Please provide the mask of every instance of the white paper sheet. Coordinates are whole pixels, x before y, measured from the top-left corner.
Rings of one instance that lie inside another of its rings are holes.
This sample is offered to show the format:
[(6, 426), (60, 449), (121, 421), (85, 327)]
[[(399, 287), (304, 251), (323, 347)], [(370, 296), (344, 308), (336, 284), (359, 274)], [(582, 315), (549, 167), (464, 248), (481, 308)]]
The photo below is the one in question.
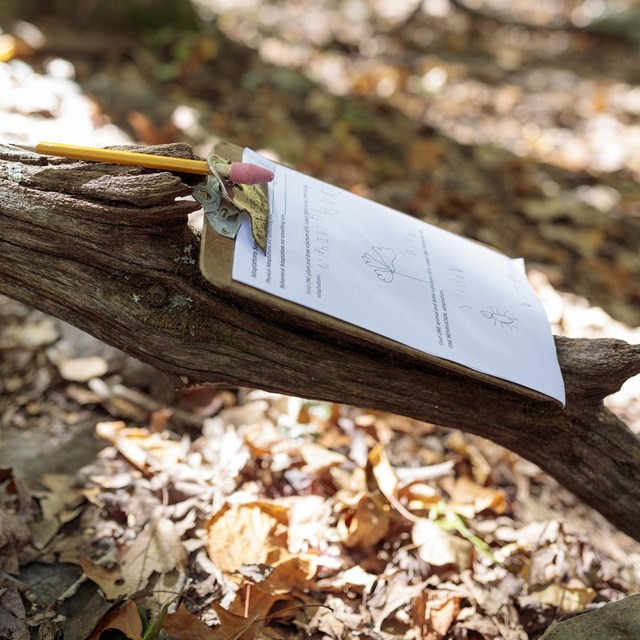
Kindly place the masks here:
[(564, 386), (549, 325), (543, 308), (528, 282), (522, 259), (512, 259), (464, 238), (272, 162), (246, 148), (243, 159), (275, 171), (275, 179), (270, 185), (270, 224), (266, 256), (252, 240), (248, 217), (243, 223), (236, 241), (232, 278), (269, 293), (329, 315), (426, 352), (548, 395), (565, 404)]

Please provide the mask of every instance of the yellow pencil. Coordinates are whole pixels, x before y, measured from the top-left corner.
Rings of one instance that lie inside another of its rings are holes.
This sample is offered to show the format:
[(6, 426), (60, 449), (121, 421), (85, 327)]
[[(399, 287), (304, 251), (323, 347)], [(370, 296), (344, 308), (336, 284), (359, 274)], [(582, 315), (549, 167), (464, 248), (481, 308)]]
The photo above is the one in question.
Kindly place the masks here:
[[(40, 154), (57, 156), (85, 161), (102, 162), (178, 172), (192, 173), (203, 175), (210, 175), (211, 171), (206, 161), (155, 155), (126, 151), (80, 146), (50, 142), (38, 142), (35, 146), (19, 145), (12, 145), (20, 148)], [(214, 168), (221, 177), (228, 178), (233, 182), (248, 184), (254, 184), (268, 182), (274, 178), (273, 173), (250, 163), (240, 163), (236, 162), (231, 164), (221, 163), (214, 163)]]
[(157, 169), (206, 175), (211, 173), (206, 161), (153, 155), (133, 152), (89, 147), (50, 142), (38, 142), (35, 146), (13, 145), (40, 154), (58, 156), (73, 159), (96, 162), (103, 162)]

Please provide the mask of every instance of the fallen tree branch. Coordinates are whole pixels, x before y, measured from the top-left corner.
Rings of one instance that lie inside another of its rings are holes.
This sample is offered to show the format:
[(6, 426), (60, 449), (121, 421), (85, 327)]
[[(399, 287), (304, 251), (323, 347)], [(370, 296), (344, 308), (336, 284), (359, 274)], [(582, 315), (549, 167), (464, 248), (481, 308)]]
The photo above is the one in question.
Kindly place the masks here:
[[(283, 310), (272, 297), (256, 303), (228, 290), (220, 290), (203, 280), (197, 266), (198, 236), (187, 226), (187, 214), (197, 208), (193, 201), (178, 199), (191, 191), (178, 176), (124, 167), (49, 160), (0, 146), (0, 292), (55, 315), (171, 375), (179, 383), (225, 382), (390, 411), (484, 436), (533, 461), (622, 530), (640, 540), (640, 440), (601, 402), (629, 377), (640, 372), (640, 348), (618, 340), (577, 340), (555, 338), (567, 391), (567, 407), (563, 410), (551, 401), (537, 400), (439, 367), (418, 354), (377, 336), (355, 335), (330, 320), (310, 320)], [(156, 152), (190, 156), (190, 147), (155, 148)]]
[(640, 637), (640, 594), (635, 594), (618, 601), (612, 602), (592, 611), (575, 615), (566, 620), (553, 623), (546, 631), (540, 640), (580, 640), (586, 638), (590, 640), (633, 640)]

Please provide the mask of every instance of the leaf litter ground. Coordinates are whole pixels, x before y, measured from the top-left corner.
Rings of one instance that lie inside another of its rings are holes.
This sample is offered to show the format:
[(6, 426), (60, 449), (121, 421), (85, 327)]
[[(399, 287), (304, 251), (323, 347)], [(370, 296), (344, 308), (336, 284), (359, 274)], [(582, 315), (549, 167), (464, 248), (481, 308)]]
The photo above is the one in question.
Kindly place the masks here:
[[(98, 638), (109, 629), (119, 629), (120, 638), (142, 638), (141, 606), (152, 624), (164, 609), (163, 632), (177, 638), (506, 638), (536, 637), (555, 619), (620, 598), (640, 588), (640, 547), (618, 532), (529, 463), (488, 441), (398, 416), (249, 390), (192, 389), (149, 408), (149, 389), (107, 398), (92, 391), (99, 379), (77, 382), (83, 361), (91, 373), (100, 357), (111, 371), (100, 380), (106, 387), (126, 389), (142, 375), (95, 340), (93, 355), (78, 357), (70, 369), (59, 333), (76, 331), (16, 303), (6, 304), (13, 314), (2, 315), (3, 366), (13, 372), (4, 378), (3, 397), (15, 400), (3, 415), (23, 426), (22, 435), (44, 437), (38, 430), (53, 414), (63, 416), (70, 433), (90, 414), (99, 420), (94, 431), (106, 447), (76, 474), (49, 472), (41, 475), (30, 460), (25, 469), (3, 469), (0, 481), (2, 593), (0, 610), (15, 638), (29, 638), (29, 628), (47, 637)], [(30, 489), (21, 479), (22, 472), (39, 483)]]

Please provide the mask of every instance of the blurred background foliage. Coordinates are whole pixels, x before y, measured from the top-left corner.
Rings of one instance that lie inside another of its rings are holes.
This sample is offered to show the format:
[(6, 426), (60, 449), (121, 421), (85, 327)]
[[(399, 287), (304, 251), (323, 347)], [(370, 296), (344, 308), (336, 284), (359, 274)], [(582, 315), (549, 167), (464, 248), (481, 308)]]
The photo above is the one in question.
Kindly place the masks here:
[[(0, 10), (0, 61), (28, 63), (31, 68), (79, 85), (92, 102), (95, 141), (106, 144), (129, 140), (150, 144), (185, 140), (203, 154), (218, 137), (265, 151), (303, 171), (454, 231), (483, 241), (511, 255), (522, 255), (557, 287), (583, 295), (632, 326), (640, 324), (640, 88), (640, 4), (630, 0), (546, 0), (537, 3), (497, 0), (321, 0), (311, 3), (294, 0), (206, 0), (150, 2), (8, 0)], [(0, 127), (16, 142), (35, 136), (86, 144), (92, 141), (74, 118), (51, 120), (52, 104), (41, 94), (54, 91), (50, 83), (33, 101), (37, 119)], [(24, 79), (15, 64), (4, 87), (15, 87)]]
[(169, 0), (158, 2), (151, 0), (133, 0), (125, 2), (115, 2), (108, 0), (83, 0), (79, 2), (71, 0), (5, 0), (3, 4), (5, 17), (30, 21), (36, 21), (44, 15), (62, 19), (69, 25), (74, 25), (80, 28), (84, 25), (100, 25), (104, 27), (124, 29), (135, 32), (144, 32), (149, 30), (158, 29), (171, 25), (175, 30), (196, 30), (199, 25), (199, 17), (191, 3), (183, 0)]

